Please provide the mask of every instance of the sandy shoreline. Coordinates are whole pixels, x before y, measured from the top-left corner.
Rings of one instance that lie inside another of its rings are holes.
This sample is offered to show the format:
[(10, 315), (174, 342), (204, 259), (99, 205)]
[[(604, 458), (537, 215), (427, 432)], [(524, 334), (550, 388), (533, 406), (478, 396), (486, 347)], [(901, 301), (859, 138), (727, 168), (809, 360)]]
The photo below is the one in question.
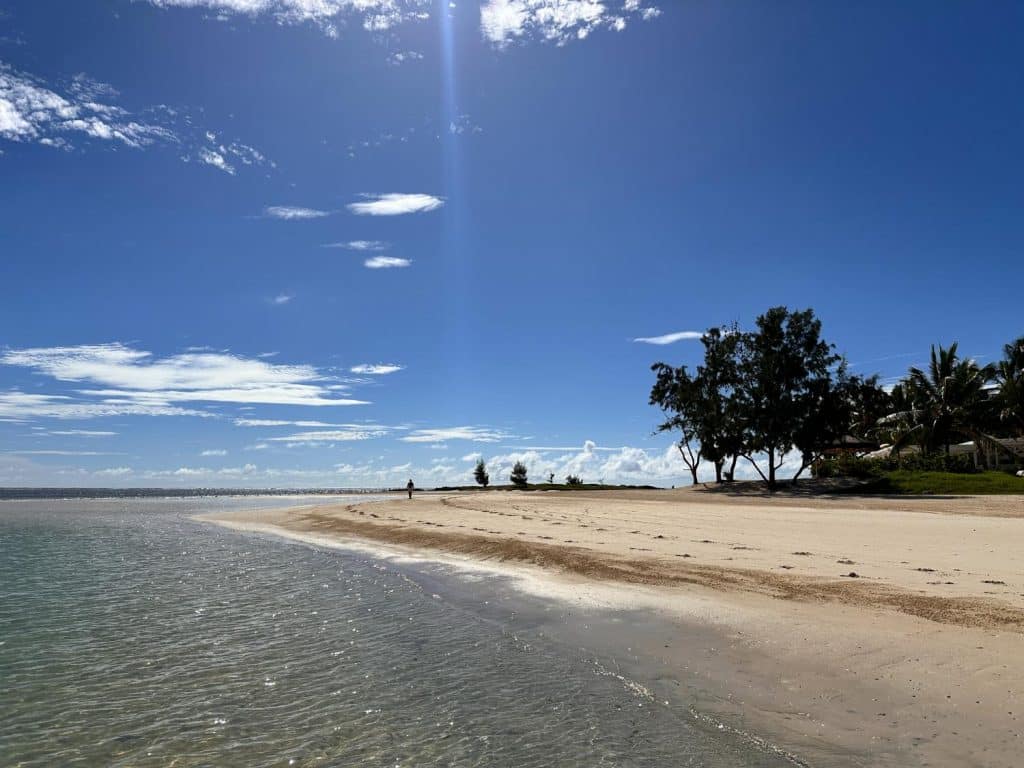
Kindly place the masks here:
[(360, 505), (329, 505), (289, 510), (221, 513), (206, 518), (231, 527), (283, 535), (322, 545), (361, 546), (475, 564), (521, 576), (529, 587), (564, 600), (621, 611), (648, 608), (669, 620), (682, 644), (660, 631), (637, 632), (632, 650), (654, 660), (664, 674), (725, 720), (774, 739), (816, 765), (1018, 765), (1022, 727), (1016, 696), (1024, 687), (1024, 500), (1020, 497), (917, 500), (725, 497), (714, 493), (629, 491), (590, 493), (472, 493), (431, 495)]

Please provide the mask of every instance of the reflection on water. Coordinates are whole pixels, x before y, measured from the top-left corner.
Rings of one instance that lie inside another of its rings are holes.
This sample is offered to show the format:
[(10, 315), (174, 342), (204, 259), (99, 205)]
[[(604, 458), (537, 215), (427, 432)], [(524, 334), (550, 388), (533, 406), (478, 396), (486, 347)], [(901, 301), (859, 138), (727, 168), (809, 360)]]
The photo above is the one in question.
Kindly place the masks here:
[(198, 524), (187, 516), (201, 509), (257, 505), (260, 500), (199, 500), (194, 499), (0, 503), (0, 764), (32, 766), (73, 765), (157, 766), (494, 765), (536, 766), (571, 765), (770, 766), (781, 761), (701, 728), (556, 645), (523, 641), (502, 627), (423, 589), (413, 577), (357, 555), (327, 552)]

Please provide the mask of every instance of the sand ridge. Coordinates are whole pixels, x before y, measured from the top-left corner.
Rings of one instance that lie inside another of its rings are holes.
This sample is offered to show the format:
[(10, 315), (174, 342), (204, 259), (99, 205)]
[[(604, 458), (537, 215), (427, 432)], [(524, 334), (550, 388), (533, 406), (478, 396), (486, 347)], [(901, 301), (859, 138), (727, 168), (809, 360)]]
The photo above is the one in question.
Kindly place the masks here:
[(947, 624), (1024, 631), (1024, 518), (942, 515), (875, 509), (851, 509), (828, 500), (811, 506), (729, 504), (690, 496), (691, 501), (548, 493), (479, 493), (430, 496), (360, 505), (321, 506), (293, 513), (280, 522), (284, 527), (468, 556), (554, 568), (588, 578), (661, 586), (698, 585), (715, 589), (751, 592), (787, 600), (828, 601), (897, 611)]

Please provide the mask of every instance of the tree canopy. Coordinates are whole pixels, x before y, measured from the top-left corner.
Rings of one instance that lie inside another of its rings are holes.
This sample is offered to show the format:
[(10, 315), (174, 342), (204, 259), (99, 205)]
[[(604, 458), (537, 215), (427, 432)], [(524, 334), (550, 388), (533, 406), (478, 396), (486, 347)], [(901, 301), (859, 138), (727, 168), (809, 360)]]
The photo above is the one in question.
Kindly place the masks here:
[(875, 376), (853, 375), (833, 345), (823, 338), (820, 321), (811, 309), (792, 311), (780, 305), (757, 317), (752, 331), (740, 331), (736, 326), (709, 329), (702, 337), (703, 363), (691, 368), (658, 362), (651, 367), (656, 377), (648, 399), (665, 414), (656, 431), (676, 433), (676, 446), (695, 484), (703, 461), (714, 467), (716, 483), (731, 480), (737, 460), (746, 460), (769, 487), (775, 487), (782, 466), (792, 466), (794, 480), (831, 450), (888, 445), (897, 452), (910, 445), (923, 454), (949, 453), (951, 444), (965, 439), (992, 443), (991, 436), (1024, 436), (1024, 336), (1005, 346), (1003, 361), (987, 367), (959, 356), (957, 343), (932, 348), (928, 368), (911, 367), (906, 377), (886, 391)]

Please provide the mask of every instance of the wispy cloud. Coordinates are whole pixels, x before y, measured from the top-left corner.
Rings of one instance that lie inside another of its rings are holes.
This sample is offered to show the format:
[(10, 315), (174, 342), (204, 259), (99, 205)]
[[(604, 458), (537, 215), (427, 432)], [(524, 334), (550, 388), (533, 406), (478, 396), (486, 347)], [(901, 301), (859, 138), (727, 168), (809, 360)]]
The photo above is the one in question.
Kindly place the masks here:
[(375, 269), (405, 268), (410, 266), (412, 261), (404, 258), (383, 256), (376, 256), (365, 260), (364, 265), (366, 268)]
[(120, 399), (100, 400), (83, 400), (64, 395), (49, 395), (9, 390), (0, 392), (0, 420), (19, 422), (34, 418), (85, 419), (119, 416), (145, 415), (150, 416), (206, 416), (211, 415), (204, 411), (176, 406), (138, 402)]
[(290, 420), (268, 419), (240, 418), (234, 421), (235, 426), (248, 427), (267, 427), (292, 426), (306, 428), (353, 428), (360, 429), (366, 425), (356, 424), (347, 424), (329, 423), (313, 420)]
[(119, 477), (123, 477), (132, 474), (132, 468), (123, 466), (121, 467), (114, 467), (97, 470), (94, 474), (99, 477), (110, 477), (114, 478)]
[(203, 457), (211, 457), (216, 456), (218, 457), (227, 455), (227, 450), (221, 449), (207, 449), (202, 451), (200, 455)]
[(161, 7), (206, 8), (219, 14), (231, 13), (253, 17), (266, 15), (274, 19), (280, 24), (314, 23), (330, 37), (337, 37), (349, 17), (359, 18), (364, 29), (373, 32), (384, 32), (404, 22), (428, 19), (431, 0), (148, 0), (153, 6)]
[(424, 58), (422, 53), (411, 50), (406, 51), (399, 51), (389, 54), (387, 58), (388, 63), (396, 66), (407, 63), (420, 60)]
[(108, 452), (86, 451), (62, 450), (15, 450), (6, 452), (17, 455), (33, 455), (72, 456), (93, 456), (116, 455)]
[(358, 240), (325, 244), (321, 247), (332, 248), (339, 248), (356, 251), (381, 251), (386, 250), (390, 247), (389, 243), (382, 241)]
[(348, 210), (357, 215), (390, 216), (432, 211), (444, 205), (444, 199), (432, 195), (420, 193), (386, 193), (382, 194), (365, 194), (366, 201), (347, 204)]
[(118, 433), (114, 431), (73, 429), (69, 430), (53, 430), (42, 433), (43, 434), (57, 436), (76, 436), (94, 438), (116, 436)]
[(351, 367), (350, 371), (353, 373), (367, 375), (385, 375), (403, 370), (404, 366), (393, 364), (363, 364)]
[(265, 217), (289, 221), (296, 220), (306, 220), (320, 218), (330, 215), (329, 211), (293, 206), (266, 206), (263, 213)]
[(668, 345), (683, 340), (701, 339), (704, 333), (697, 331), (680, 331), (652, 337), (641, 337), (632, 339), (634, 342), (655, 345)]
[(347, 430), (311, 431), (276, 437), (268, 438), (273, 442), (298, 443), (314, 443), (360, 441), (386, 436), (389, 432), (384, 429), (345, 429)]
[(123, 108), (99, 102), (96, 98), (117, 96), (117, 92), (108, 86), (101, 87), (84, 78), (73, 82), (62, 94), (44, 84), (41, 80), (16, 71), (0, 63), (0, 137), (16, 141), (34, 141), (56, 147), (70, 147), (69, 136), (77, 135), (138, 148), (157, 143), (175, 143), (178, 139), (171, 130), (162, 125), (138, 120)]
[(144, 413), (167, 415), (185, 413), (175, 403), (190, 402), (324, 406), (364, 405), (366, 401), (337, 397), (338, 380), (308, 365), (285, 365), (223, 353), (184, 353), (156, 359), (149, 351), (138, 350), (121, 343), (7, 350), (0, 355), (0, 364), (23, 367), (59, 381), (91, 386), (75, 390), (75, 394), (89, 401), (73, 400), (69, 395), (27, 395), (18, 391), (0, 393), (0, 417), (12, 411), (17, 417), (19, 404), (37, 415), (106, 415)]
[(0, 62), (0, 139), (22, 143), (29, 142), (64, 150), (72, 150), (79, 144), (93, 144), (140, 149), (153, 146), (169, 147), (178, 150), (185, 161), (195, 161), (234, 175), (237, 163), (248, 165), (273, 165), (260, 152), (245, 144), (221, 140), (212, 132), (197, 128), (191, 116), (163, 105), (154, 106), (135, 113), (113, 102), (121, 95), (113, 87), (79, 74), (63, 85), (51, 84)]
[(459, 427), (422, 429), (411, 430), (410, 434), (398, 439), (404, 442), (415, 443), (439, 443), (452, 440), (466, 440), (476, 442), (497, 442), (510, 438), (508, 434), (491, 428), (474, 426), (463, 426)]
[(587, 38), (592, 31), (602, 28), (620, 31), (625, 30), (629, 18), (648, 20), (660, 16), (660, 9), (639, 0), (626, 0), (616, 10), (603, 0), (486, 0), (480, 9), (482, 34), (486, 39), (500, 47), (517, 40), (539, 39), (563, 45), (572, 40)]
[(279, 294), (270, 300), (271, 304), (278, 306), (286, 304), (290, 302), (294, 298), (293, 295), (285, 294)]

